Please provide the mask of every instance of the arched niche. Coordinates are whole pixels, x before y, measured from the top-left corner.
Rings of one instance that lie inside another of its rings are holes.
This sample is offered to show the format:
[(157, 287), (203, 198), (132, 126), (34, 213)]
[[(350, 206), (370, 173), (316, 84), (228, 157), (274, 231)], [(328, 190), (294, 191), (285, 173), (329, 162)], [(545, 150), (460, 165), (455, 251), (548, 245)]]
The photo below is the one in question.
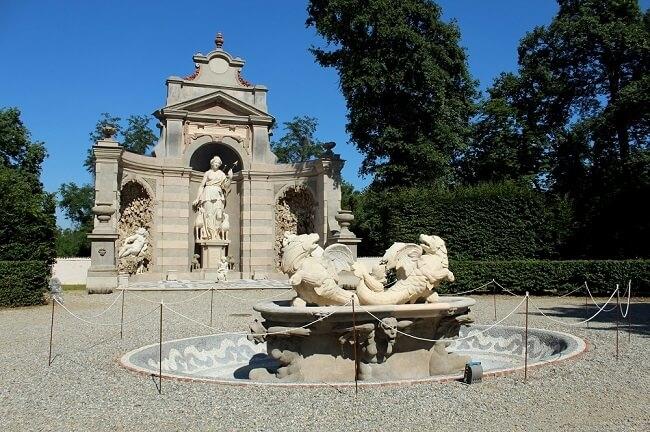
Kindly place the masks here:
[(274, 243), (275, 261), (276, 267), (279, 267), (281, 254), (282, 242), (285, 233), (302, 234), (310, 234), (315, 232), (315, 221), (317, 202), (312, 190), (305, 184), (297, 184), (295, 185), (285, 185), (276, 196), (275, 200), (274, 223)]
[[(223, 162), (222, 170), (226, 171), (232, 167), (234, 173), (241, 171), (244, 165), (243, 160), (235, 145), (236, 141), (226, 136), (222, 141), (201, 140), (200, 138), (193, 143), (188, 150), (187, 155), (187, 163), (193, 170), (203, 172), (210, 170), (210, 160), (215, 156), (219, 156)], [(235, 143), (228, 143), (232, 140)], [(237, 162), (236, 166), (233, 165)]]

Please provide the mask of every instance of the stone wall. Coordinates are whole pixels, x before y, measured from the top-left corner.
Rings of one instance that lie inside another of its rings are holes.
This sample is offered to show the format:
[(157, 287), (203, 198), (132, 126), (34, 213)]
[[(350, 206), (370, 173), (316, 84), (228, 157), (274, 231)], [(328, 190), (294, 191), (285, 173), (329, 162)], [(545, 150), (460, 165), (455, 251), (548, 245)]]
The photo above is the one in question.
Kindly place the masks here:
[(91, 258), (57, 258), (55, 263), (52, 269), (53, 277), (57, 277), (61, 282), (62, 285), (85, 285), (86, 283), (88, 270), (91, 264)]

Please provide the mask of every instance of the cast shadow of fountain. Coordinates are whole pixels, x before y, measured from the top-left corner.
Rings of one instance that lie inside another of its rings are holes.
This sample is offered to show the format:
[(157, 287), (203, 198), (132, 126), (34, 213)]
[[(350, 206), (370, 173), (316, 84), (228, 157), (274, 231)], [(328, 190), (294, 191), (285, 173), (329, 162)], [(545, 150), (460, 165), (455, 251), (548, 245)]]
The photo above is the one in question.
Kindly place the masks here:
[(250, 379), (250, 372), (255, 369), (265, 369), (271, 374), (275, 374), (277, 370), (281, 365), (275, 360), (270, 357), (266, 354), (262, 353), (258, 353), (253, 356), (249, 361), (248, 365), (240, 367), (233, 372), (233, 377), (236, 379)]
[[(629, 328), (631, 333), (646, 337), (650, 336), (650, 303), (646, 302), (631, 302), (628, 313), (631, 320)], [(595, 305), (591, 304), (586, 307), (583, 305), (569, 305), (539, 308), (547, 315), (556, 319), (567, 319), (566, 323), (570, 323), (570, 318), (584, 320), (594, 315), (599, 310)], [(622, 331), (628, 331), (628, 325), (627, 318), (623, 318), (617, 307), (614, 310), (604, 311), (597, 315), (590, 323), (599, 325), (590, 327), (590, 330), (596, 331), (601, 330), (614, 330), (616, 327), (616, 318), (619, 317), (619, 329)], [(532, 310), (529, 314), (544, 317), (541, 313)], [(622, 302), (621, 306), (624, 313), (626, 309), (626, 304)], [(610, 308), (611, 303), (606, 308), (606, 310)], [(585, 323), (580, 326), (586, 326)]]

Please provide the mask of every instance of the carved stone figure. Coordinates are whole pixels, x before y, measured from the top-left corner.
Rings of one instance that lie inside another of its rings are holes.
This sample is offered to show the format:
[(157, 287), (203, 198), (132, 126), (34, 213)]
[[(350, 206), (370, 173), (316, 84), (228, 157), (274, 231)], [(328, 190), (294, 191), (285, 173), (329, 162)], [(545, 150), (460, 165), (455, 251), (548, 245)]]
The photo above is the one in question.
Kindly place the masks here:
[(134, 234), (130, 236), (125, 239), (121, 248), (118, 256), (121, 258), (129, 256), (142, 256), (147, 249), (147, 241), (146, 237), (148, 233), (146, 229), (140, 227)]
[[(356, 296), (361, 305), (392, 305), (421, 302), (437, 302), (436, 288), (444, 281), (454, 282), (454, 274), (449, 271), (447, 253), (444, 241), (438, 236), (420, 235), (421, 244), (403, 243), (394, 243), (386, 252), (379, 265), (368, 271), (363, 264), (354, 262), (351, 252), (347, 246), (335, 243), (324, 250), (317, 245), (319, 238), (317, 234), (285, 234), (282, 251), (281, 270), (290, 276), (290, 282), (299, 296), (292, 302), (296, 305), (313, 304), (323, 306), (344, 304), (350, 301), (352, 293), (339, 286), (340, 272), (346, 270), (352, 270), (357, 278)], [(394, 272), (397, 279), (392, 285), (386, 288), (387, 274)]]
[(314, 232), (314, 210), (316, 203), (312, 195), (307, 186), (303, 185), (298, 185), (286, 189), (277, 200), (275, 207), (275, 243), (274, 247), (276, 255), (276, 264), (279, 269), (281, 259), (283, 242), (285, 233), (299, 234), (308, 234)]
[(230, 227), (229, 218), (228, 214), (223, 213), (223, 219), (218, 229), (218, 238), (221, 240), (229, 240), (229, 235)]
[(198, 207), (195, 220), (194, 226), (194, 230), (195, 240), (199, 240), (207, 238), (207, 233), (205, 227), (205, 223), (204, 219), (205, 209), (202, 207)]
[(193, 254), (190, 271), (191, 270), (192, 271), (200, 269), (200, 255), (198, 254)]
[(353, 260), (351, 251), (344, 245), (336, 244), (330, 246), (324, 250), (318, 245), (319, 238), (318, 234), (308, 234), (298, 235), (286, 233), (284, 238), (281, 263), (281, 270), (290, 276), (290, 283), (298, 295), (293, 301), (293, 305), (305, 305), (306, 303), (325, 306), (330, 305), (342, 305), (348, 303), (355, 296), (353, 292), (345, 290), (338, 285), (339, 273), (343, 270), (350, 270)]
[[(205, 238), (212, 239), (218, 239), (218, 231), (220, 226), (223, 221), (227, 190), (231, 182), (233, 175), (233, 170), (230, 168), (227, 174), (219, 169), (222, 165), (222, 161), (220, 157), (216, 156), (210, 162), (211, 169), (206, 172), (199, 187), (197, 197), (193, 203), (193, 208), (200, 213), (199, 207), (203, 210), (203, 222), (205, 230)], [(237, 165), (236, 161), (233, 167)]]
[(227, 276), (229, 268), (229, 262), (228, 257), (223, 256), (225, 257), (221, 257), (220, 263), (217, 272), (217, 282), (223, 282), (227, 281)]
[(136, 181), (127, 181), (122, 187), (120, 195), (120, 215), (118, 225), (119, 238), (116, 247), (118, 250), (118, 268), (120, 272), (132, 274), (146, 272), (152, 257), (152, 247), (146, 247), (137, 254), (120, 255), (126, 244), (126, 240), (141, 228), (145, 230), (146, 243), (150, 244), (150, 239), (148, 234), (153, 226), (153, 210), (154, 206), (152, 198), (142, 184)]

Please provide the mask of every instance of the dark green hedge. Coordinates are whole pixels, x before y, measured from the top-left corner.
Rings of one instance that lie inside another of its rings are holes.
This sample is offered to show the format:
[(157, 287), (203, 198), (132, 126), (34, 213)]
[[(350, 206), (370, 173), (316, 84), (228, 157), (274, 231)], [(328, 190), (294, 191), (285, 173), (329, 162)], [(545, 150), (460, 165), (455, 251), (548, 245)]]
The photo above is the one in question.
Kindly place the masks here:
[(632, 296), (650, 295), (650, 260), (584, 260), (562, 261), (532, 260), (484, 261), (461, 261), (451, 260), (450, 267), (456, 278), (455, 282), (442, 287), (441, 292), (461, 292), (470, 290), (494, 279), (506, 288), (517, 293), (528, 291), (532, 294), (540, 294), (547, 292), (567, 293), (587, 281), (592, 293), (602, 295), (610, 294), (617, 283), (626, 288), (628, 280), (632, 279)]
[(0, 306), (5, 307), (23, 306), (43, 304), (45, 300), (44, 294), (48, 288), (48, 283), (50, 275), (50, 267), (46, 262), (40, 261), (0, 261)]
[(357, 221), (353, 228), (358, 236), (363, 238), (360, 250), (362, 256), (381, 256), (394, 241), (415, 242), (421, 233), (440, 235), (446, 242), (450, 257), (461, 260), (512, 259), (558, 259), (561, 255), (563, 245), (571, 230), (571, 214), (568, 203), (527, 187), (511, 183), (501, 183), (467, 187), (459, 187), (451, 191), (428, 188), (402, 188), (385, 191), (366, 190), (356, 201), (354, 211)]

